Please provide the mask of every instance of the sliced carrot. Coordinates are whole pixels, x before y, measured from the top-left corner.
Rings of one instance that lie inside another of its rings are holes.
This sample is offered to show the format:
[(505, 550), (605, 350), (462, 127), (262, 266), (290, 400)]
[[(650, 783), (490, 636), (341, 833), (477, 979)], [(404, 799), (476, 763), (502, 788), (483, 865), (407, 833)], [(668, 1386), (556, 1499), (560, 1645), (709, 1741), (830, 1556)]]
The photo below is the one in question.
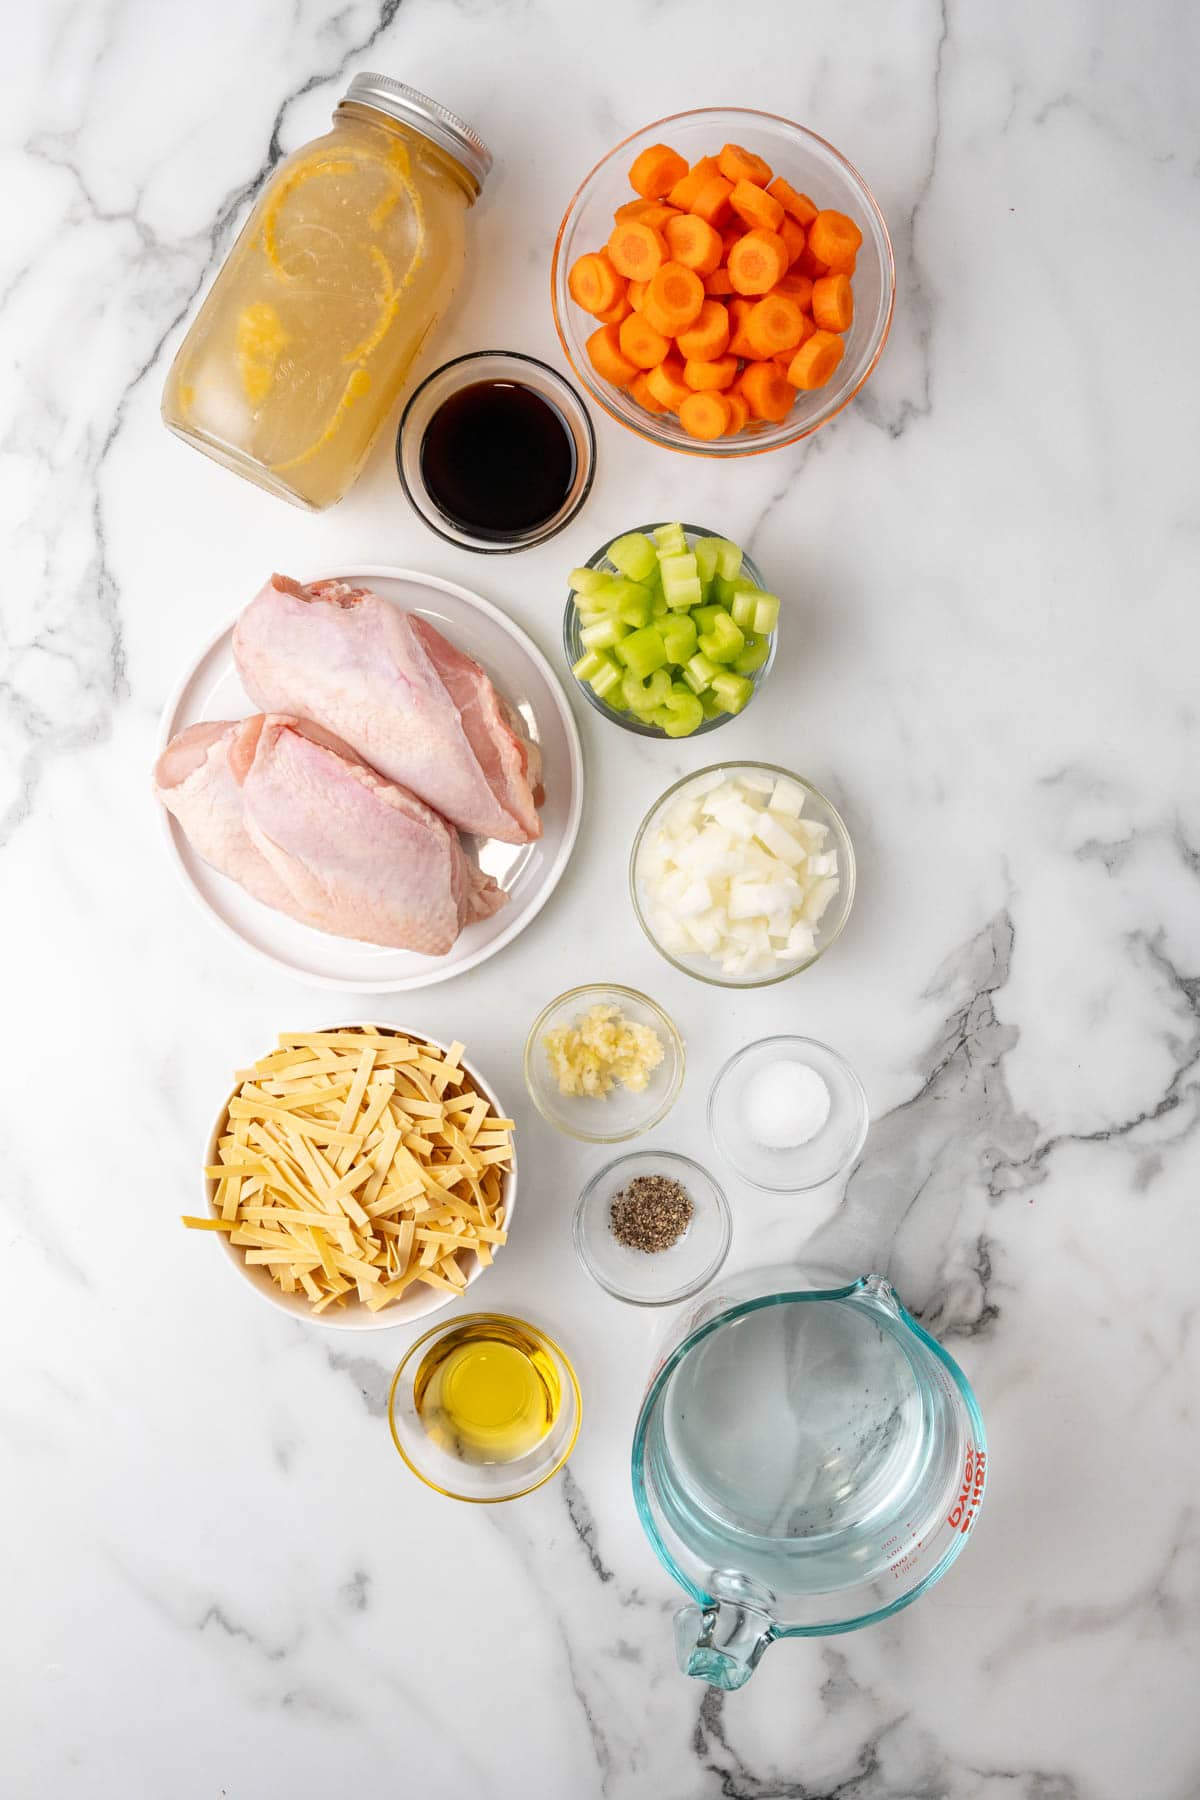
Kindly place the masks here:
[(785, 217), (784, 209), (775, 198), (750, 181), (742, 180), (735, 184), (729, 197), (729, 205), (734, 214), (750, 229), (762, 227), (777, 233)]
[(647, 148), (638, 155), (630, 169), (629, 182), (644, 199), (661, 199), (689, 172), (686, 160), (666, 144), (657, 144)]
[(723, 394), (714, 392), (690, 393), (680, 405), (679, 414), (680, 423), (689, 435), (702, 440), (712, 440), (725, 434), (730, 421), (730, 408)]
[(818, 329), (798, 350), (790, 366), (788, 380), (797, 388), (808, 391), (822, 387), (828, 382), (844, 356), (844, 340), (839, 336)]
[(615, 303), (610, 307), (593, 315), (601, 324), (614, 324), (619, 325), (629, 316), (633, 309), (627, 293), (628, 285), (622, 281), (622, 291)]
[(829, 266), (814, 254), (810, 240), (792, 267), (795, 272), (806, 276), (815, 281), (829, 272)]
[(666, 410), (675, 410), (692, 392), (683, 379), (683, 360), (672, 353), (656, 368), (647, 372), (645, 378), (647, 388)]
[(725, 144), (717, 159), (720, 173), (734, 183), (746, 181), (765, 188), (771, 179), (772, 173), (770, 166), (762, 158), (739, 145)]
[(744, 295), (761, 295), (767, 293), (787, 271), (788, 263), (786, 247), (782, 238), (773, 231), (756, 228), (746, 233), (729, 253), (728, 266), (731, 280), (736, 291)]
[(745, 334), (745, 321), (755, 302), (739, 296), (732, 299), (728, 304), (727, 310), (730, 322), (730, 336), (728, 346), (729, 353), (748, 360), (753, 359), (755, 353)]
[(685, 359), (697, 362), (709, 360), (723, 356), (729, 342), (731, 323), (727, 308), (717, 299), (705, 298), (695, 322), (677, 335), (678, 350)]
[[(796, 301), (802, 311), (809, 309), (814, 285), (811, 277), (789, 270), (770, 292), (784, 295)], [(634, 303), (632, 289), (631, 283), (630, 299)]]
[(642, 220), (626, 220), (617, 224), (609, 238), (607, 248), (610, 259), (616, 271), (630, 279), (647, 280), (667, 260), (668, 254), (665, 240), (659, 231)]
[(739, 220), (731, 226), (723, 228), (720, 233), (722, 240), (725, 261), (727, 262), (729, 252), (740, 239), (744, 232), (744, 228)]
[(708, 155), (698, 160), (681, 180), (675, 184), (667, 197), (671, 205), (685, 211), (690, 210), (693, 199), (710, 175), (717, 173), (717, 159)]
[(614, 221), (638, 220), (660, 230), (670, 218), (678, 216), (678, 209), (662, 202), (640, 198), (623, 204), (617, 208), (614, 214)]
[(632, 311), (619, 327), (619, 346), (623, 355), (640, 370), (647, 370), (658, 365), (670, 351), (670, 339), (661, 333), (640, 313)]
[(824, 331), (838, 333), (848, 331), (853, 323), (854, 311), (853, 292), (850, 280), (845, 274), (831, 274), (814, 282), (812, 293), (812, 315), (817, 326)]
[(835, 210), (823, 210), (816, 215), (809, 231), (809, 246), (815, 256), (825, 262), (832, 271), (845, 272), (853, 268), (858, 249), (862, 241), (862, 233), (854, 222), (844, 214)]
[(772, 361), (754, 363), (742, 373), (741, 392), (749, 407), (751, 415), (758, 419), (779, 422), (786, 418), (795, 398), (795, 389), (792, 383)]
[(803, 335), (803, 314), (795, 301), (781, 295), (768, 295), (756, 303), (746, 316), (744, 327), (745, 338), (759, 357), (770, 358), (799, 344)]
[(572, 298), (586, 311), (598, 314), (613, 306), (624, 291), (624, 282), (615, 269), (605, 252), (582, 254), (572, 265), (568, 275), (568, 288)]
[(802, 334), (797, 344), (790, 354), (794, 359), (795, 350), (805, 343), (815, 332), (817, 328), (811, 316), (806, 312), (801, 312)]
[(797, 191), (790, 183), (780, 176), (775, 178), (769, 185), (768, 190), (780, 203), (789, 216), (806, 229), (817, 216), (818, 209), (807, 195)]
[(653, 326), (666, 336), (675, 336), (694, 322), (700, 314), (705, 298), (702, 280), (695, 272), (669, 260), (652, 275), (640, 310)]
[[(631, 307), (635, 310), (640, 310), (649, 281), (632, 280), (628, 283), (627, 294)], [(811, 292), (811, 282), (809, 286)]]
[(664, 413), (669, 409), (650, 391), (646, 372), (639, 371), (629, 385), (629, 393), (643, 408), (656, 416)]
[(729, 203), (734, 184), (719, 174), (708, 177), (694, 196), (689, 211), (716, 227), (728, 221), (730, 210)]
[(717, 297), (726, 296), (732, 294), (734, 290), (729, 276), (727, 267), (721, 266), (703, 278), (706, 295)]
[(789, 254), (789, 266), (795, 263), (805, 249), (807, 239), (805, 230), (785, 214), (777, 230), (783, 238)]
[(709, 274), (720, 265), (724, 253), (721, 237), (713, 226), (696, 214), (674, 214), (665, 226), (664, 231), (671, 259), (695, 271), (702, 276)]
[(601, 377), (619, 387), (628, 386), (638, 372), (636, 366), (625, 356), (620, 347), (618, 326), (611, 323), (600, 327), (586, 339), (586, 347), (593, 366)]
[(731, 354), (707, 360), (684, 360), (684, 380), (688, 387), (695, 391), (721, 390), (729, 387), (738, 373), (738, 358)]
[(749, 419), (749, 410), (748, 403), (740, 392), (725, 390), (724, 395), (730, 410), (730, 418), (724, 435), (734, 435), (744, 429)]

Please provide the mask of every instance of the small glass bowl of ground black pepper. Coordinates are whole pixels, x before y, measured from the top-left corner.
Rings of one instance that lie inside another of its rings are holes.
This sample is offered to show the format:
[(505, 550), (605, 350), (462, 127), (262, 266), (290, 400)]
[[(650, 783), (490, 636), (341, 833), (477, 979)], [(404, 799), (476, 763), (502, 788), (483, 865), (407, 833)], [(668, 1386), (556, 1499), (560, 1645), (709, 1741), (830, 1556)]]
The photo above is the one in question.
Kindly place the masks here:
[(585, 1187), (574, 1215), (573, 1238), (581, 1262), (596, 1282), (615, 1298), (637, 1305), (658, 1306), (678, 1303), (696, 1293), (716, 1275), (728, 1254), (732, 1228), (730, 1210), (723, 1191), (710, 1174), (690, 1158), (674, 1153), (646, 1149), (622, 1157), (602, 1168)]
[(462, 356), (434, 371), (413, 394), (402, 416), (396, 444), (397, 470), (407, 497), (427, 525), (445, 540), (478, 553), (507, 554), (542, 543), (564, 528), (577, 513), (590, 492), (595, 470), (595, 439), (590, 419), (575, 389), (546, 364), (517, 352), (483, 351)]

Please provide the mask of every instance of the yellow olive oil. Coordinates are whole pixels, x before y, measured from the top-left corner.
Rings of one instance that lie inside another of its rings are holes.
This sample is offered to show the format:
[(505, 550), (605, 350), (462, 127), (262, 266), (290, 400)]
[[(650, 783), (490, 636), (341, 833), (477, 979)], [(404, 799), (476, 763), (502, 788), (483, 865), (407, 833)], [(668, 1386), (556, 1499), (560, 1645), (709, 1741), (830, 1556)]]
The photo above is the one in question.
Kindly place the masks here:
[(418, 1368), (413, 1387), (414, 1406), (428, 1435), (452, 1456), (472, 1464), (504, 1464), (516, 1461), (538, 1447), (555, 1423), (562, 1397), (560, 1381), (550, 1358), (536, 1341), (514, 1323), (494, 1318), (468, 1322), (449, 1332), (429, 1349)]

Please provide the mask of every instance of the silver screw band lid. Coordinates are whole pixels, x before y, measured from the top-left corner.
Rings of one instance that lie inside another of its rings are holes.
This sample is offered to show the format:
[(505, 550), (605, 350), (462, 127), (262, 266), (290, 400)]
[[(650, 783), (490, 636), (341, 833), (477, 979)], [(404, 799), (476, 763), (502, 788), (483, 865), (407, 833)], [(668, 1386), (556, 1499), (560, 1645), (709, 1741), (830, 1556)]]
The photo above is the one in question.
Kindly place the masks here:
[(387, 76), (372, 72), (363, 72), (354, 76), (342, 100), (371, 108), (412, 127), (444, 150), (462, 166), (480, 190), (493, 163), (491, 153), (476, 132), (458, 115), (418, 90)]

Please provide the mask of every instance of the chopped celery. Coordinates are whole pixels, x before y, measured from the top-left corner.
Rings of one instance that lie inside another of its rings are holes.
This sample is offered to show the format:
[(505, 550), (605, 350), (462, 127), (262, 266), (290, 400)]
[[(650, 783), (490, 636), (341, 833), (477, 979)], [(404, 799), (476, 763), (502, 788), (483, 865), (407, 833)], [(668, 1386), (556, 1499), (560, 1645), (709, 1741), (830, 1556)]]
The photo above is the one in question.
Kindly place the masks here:
[(662, 636), (656, 628), (649, 626), (633, 632), (621, 640), (616, 647), (617, 658), (637, 677), (644, 678), (664, 667), (668, 659)]
[(666, 616), (669, 611), (668, 604), (660, 585), (652, 591), (651, 604), (652, 616), (658, 618)]
[(728, 710), (717, 694), (710, 689), (701, 701), (704, 720), (709, 721), (720, 716)]
[(726, 710), (735, 714), (743, 710), (753, 694), (753, 683), (747, 678), (723, 669), (712, 682), (714, 696), (722, 702)]
[(661, 525), (654, 530), (654, 537), (657, 547), (657, 553), (660, 559), (666, 555), (686, 553), (687, 547), (686, 539), (681, 523), (669, 523)]
[(650, 538), (641, 533), (633, 532), (621, 536), (610, 545), (607, 554), (608, 560), (624, 575), (638, 582), (644, 581), (655, 568), (657, 558), (655, 546)]
[(769, 637), (747, 632), (745, 647), (733, 660), (729, 666), (739, 675), (749, 676), (761, 669), (768, 659), (770, 651)]
[(660, 555), (660, 570), (663, 593), (671, 610), (685, 610), (700, 603), (702, 596), (695, 555), (689, 553)]
[(728, 614), (722, 613), (714, 623), (712, 631), (700, 634), (698, 641), (700, 651), (714, 662), (729, 663), (745, 648), (745, 636)]
[(741, 547), (730, 540), (717, 540), (719, 547), (717, 554), (717, 573), (726, 580), (735, 581), (742, 572), (743, 554)]
[(776, 596), (762, 592), (757, 598), (753, 622), (754, 632), (767, 635), (777, 627), (780, 609), (780, 602)]
[(621, 689), (622, 698), (629, 709), (641, 716), (652, 713), (656, 708), (666, 703), (672, 686), (669, 674), (663, 667), (653, 672), (644, 682), (631, 670), (627, 670), (622, 680)]
[(703, 722), (703, 708), (701, 702), (683, 686), (674, 683), (663, 704), (668, 717), (661, 727), (668, 737), (683, 737), (691, 734)]
[(727, 578), (718, 573), (712, 584), (712, 598), (729, 610), (737, 593), (744, 591), (758, 591), (748, 577)]
[(588, 683), (599, 698), (603, 698), (611, 695), (614, 689), (619, 689), (622, 679), (622, 672), (616, 663), (610, 658), (605, 657), (602, 662), (604, 666), (588, 678)]
[(577, 594), (586, 595), (593, 593), (609, 579), (607, 572), (588, 567), (579, 567), (571, 571), (568, 578), (571, 589)]
[(755, 608), (759, 597), (756, 591), (751, 589), (742, 589), (734, 594), (729, 609), (734, 622), (745, 632), (754, 629)]
[(689, 659), (685, 674), (690, 677), (689, 686), (699, 683), (693, 690), (699, 692), (711, 685), (715, 677), (722, 672), (720, 665), (714, 662), (705, 655), (698, 654)]
[(650, 624), (653, 614), (653, 606), (651, 597), (644, 589), (621, 603), (617, 610), (617, 615), (621, 621), (632, 627), (644, 627)]
[(644, 590), (640, 584), (621, 577), (605, 575), (602, 585), (596, 587), (586, 598), (586, 603), (590, 608), (613, 614), (618, 613), (620, 608), (627, 603), (643, 596)]
[[(697, 675), (693, 670), (690, 662), (682, 671), (682, 680), (694, 694), (701, 698), (709, 689), (709, 682), (701, 675)], [(708, 660), (701, 657), (700, 661), (705, 662)]]
[(711, 603), (693, 609), (691, 615), (697, 627), (698, 632), (709, 632), (714, 629), (717, 618), (724, 615), (724, 608), (717, 604)]
[(618, 619), (611, 617), (605, 617), (584, 627), (580, 633), (580, 640), (586, 649), (591, 650), (611, 649), (627, 635), (627, 629)]
[(697, 649), (697, 627), (692, 617), (686, 613), (671, 614), (663, 620), (659, 628), (668, 660), (678, 666), (684, 665)]
[(693, 553), (696, 559), (700, 581), (706, 594), (716, 572), (718, 556), (722, 540), (708, 537), (698, 539), (693, 548)]
[(587, 650), (572, 667), (572, 672), (578, 680), (585, 681), (590, 680), (592, 676), (598, 673), (608, 660), (602, 652), (595, 650)]

